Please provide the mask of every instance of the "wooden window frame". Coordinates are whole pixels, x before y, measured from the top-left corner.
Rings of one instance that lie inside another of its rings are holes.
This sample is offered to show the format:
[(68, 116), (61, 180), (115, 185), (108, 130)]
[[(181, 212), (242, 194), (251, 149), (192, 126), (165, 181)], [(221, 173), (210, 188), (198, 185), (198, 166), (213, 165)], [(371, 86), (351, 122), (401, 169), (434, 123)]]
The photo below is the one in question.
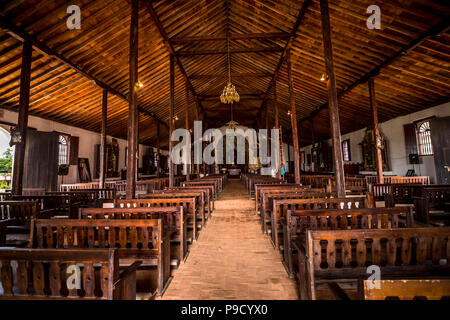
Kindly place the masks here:
[[(351, 152), (350, 139), (346, 139), (341, 142), (342, 151), (343, 161), (350, 162), (351, 160)], [(348, 159), (345, 158), (344, 145), (346, 143), (348, 151)]]
[(424, 150), (424, 145), (422, 135), (420, 131), (420, 129), (424, 124), (428, 122), (428, 126), (431, 119), (435, 118), (433, 117), (429, 117), (431, 118), (427, 118), (419, 120), (414, 122), (416, 130), (417, 151), (419, 156), (433, 156), (434, 154), (431, 138), (432, 133), (430, 128), (429, 132), (430, 132), (428, 136), (428, 142), (426, 142), (427, 147), (430, 151), (430, 153), (425, 153)]

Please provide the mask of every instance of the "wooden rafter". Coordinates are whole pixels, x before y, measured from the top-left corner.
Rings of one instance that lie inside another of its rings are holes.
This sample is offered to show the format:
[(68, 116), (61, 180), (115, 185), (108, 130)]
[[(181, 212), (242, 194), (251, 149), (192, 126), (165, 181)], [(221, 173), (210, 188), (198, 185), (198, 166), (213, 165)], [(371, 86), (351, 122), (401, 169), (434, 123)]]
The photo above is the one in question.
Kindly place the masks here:
[[(273, 32), (271, 33), (257, 33), (235, 34), (230, 34), (230, 40), (247, 40), (256, 39), (260, 40), (277, 39), (284, 39), (289, 38), (289, 34), (281, 32)], [(194, 42), (217, 41), (227, 41), (227, 35), (213, 36), (207, 35), (205, 36), (199, 36), (179, 38), (171, 38), (170, 41), (173, 44), (177, 44)]]
[[(276, 46), (271, 46), (273, 47), (262, 47), (244, 48), (240, 48), (230, 49), (230, 54), (254, 53), (263, 52), (282, 52), (284, 49), (280, 47)], [(206, 50), (184, 51), (178, 51), (175, 53), (179, 56), (185, 56), (206, 55), (219, 55), (226, 54), (229, 52), (226, 50), (219, 50), (213, 49), (215, 50)]]
[(309, 4), (310, 4), (311, 0), (305, 0), (299, 12), (295, 23), (292, 31), (281, 56), (270, 83), (265, 95), (265, 97), (258, 111), (256, 119), (254, 124), (256, 124), (260, 116), (262, 110), (264, 106), (266, 100), (276, 80), (278, 73), (282, 66), (287, 54), (288, 50), (290, 49), (295, 38), (301, 22), (305, 15)]
[[(70, 60), (61, 55), (51, 48), (31, 35), (21, 28), (17, 26), (4, 16), (0, 15), (0, 28), (15, 38), (23, 42), (28, 40), (32, 45), (34, 49), (63, 63), (76, 71), (85, 77), (91, 80), (98, 86), (117, 96), (123, 100), (128, 102), (128, 98), (127, 96), (96, 77), (89, 72), (83, 67), (74, 63)], [(155, 115), (151, 117), (165, 126), (168, 127), (166, 123), (160, 119)], [(145, 111), (139, 107), (139, 111)]]
[[(161, 36), (162, 36), (164, 45), (165, 45), (169, 52), (173, 56), (175, 64), (177, 64), (180, 71), (186, 80), (189, 88), (195, 98), (197, 94), (190, 80), (175, 51), (166, 32), (159, 19), (158, 15), (154, 9), (151, 1), (147, 0), (144, 2), (147, 9)], [(205, 113), (201, 104), (200, 103), (200, 108), (205, 116)]]
[[(440, 22), (432, 27), (426, 32), (421, 35), (416, 39), (412, 41), (407, 45), (402, 48), (393, 55), (371, 70), (364, 75), (338, 94), (338, 98), (339, 98), (349, 92), (357, 86), (366, 82), (370, 79), (378, 75), (382, 69), (390, 65), (416, 48), (429, 38), (448, 31), (450, 27), (450, 16), (446, 16), (448, 17), (443, 18)], [(328, 108), (328, 103), (325, 103), (312, 112), (310, 115), (299, 120), (299, 123), (306, 121), (313, 118), (322, 110)]]

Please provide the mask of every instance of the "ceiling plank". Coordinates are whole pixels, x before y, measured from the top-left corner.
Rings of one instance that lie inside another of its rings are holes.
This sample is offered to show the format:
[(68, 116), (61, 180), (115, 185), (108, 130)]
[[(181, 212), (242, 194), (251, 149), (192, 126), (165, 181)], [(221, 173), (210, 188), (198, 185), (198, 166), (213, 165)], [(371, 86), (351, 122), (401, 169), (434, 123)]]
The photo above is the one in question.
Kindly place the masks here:
[[(450, 16), (446, 16), (437, 24), (433, 26), (426, 32), (422, 34), (417, 38), (402, 48), (393, 55), (371, 70), (342, 91), (338, 94), (338, 98), (345, 94), (349, 92), (357, 86), (366, 82), (371, 78), (377, 76), (383, 68), (387, 67), (419, 46), (425, 41), (429, 38), (446, 32), (450, 29)], [(313, 118), (322, 110), (328, 108), (328, 102), (315, 109), (310, 115), (299, 120), (300, 123), (308, 120)]]
[[(282, 52), (284, 49), (280, 47), (276, 46), (271, 46), (273, 47), (264, 47), (242, 48), (238, 48), (230, 49), (230, 54), (237, 53), (246, 53), (269, 52)], [(219, 50), (213, 49), (215, 50), (205, 50), (183, 51), (178, 51), (175, 53), (179, 56), (184, 56), (205, 55), (217, 55), (226, 54), (229, 52), (226, 50)]]
[[(166, 32), (159, 19), (158, 15), (153, 7), (152, 2), (148, 0), (143, 2), (144, 3), (149, 13), (159, 32), (163, 39), (163, 42), (170, 54), (174, 57), (174, 61), (178, 66), (180, 71), (186, 79), (188, 86), (192, 93), (194, 97), (197, 97), (197, 94), (190, 80), (175, 51)], [(200, 107), (204, 115), (203, 106), (200, 103)]]
[[(232, 40), (249, 40), (256, 39), (260, 40), (275, 39), (284, 39), (289, 38), (290, 35), (288, 33), (280, 32), (272, 32), (270, 33), (257, 33), (235, 34), (230, 34), (229, 39)], [(179, 38), (171, 38), (170, 41), (173, 44), (179, 44), (193, 42), (218, 41), (227, 41), (227, 35), (212, 36), (208, 35), (198, 36)]]
[(260, 116), (265, 103), (265, 101), (269, 94), (271, 89), (273, 86), (278, 76), (279, 71), (286, 57), (288, 50), (290, 49), (295, 38), (301, 22), (306, 14), (306, 11), (311, 1), (312, 0), (305, 0), (299, 12), (295, 23), (289, 38), (284, 49), (274, 73), (268, 88), (266, 92), (265, 97), (259, 109), (255, 120), (254, 125), (256, 124)]
[[(74, 63), (68, 59), (61, 55), (51, 48), (44, 43), (38, 40), (34, 37), (21, 28), (17, 26), (11, 21), (7, 18), (0, 14), (0, 28), (15, 38), (23, 42), (27, 41), (31, 43), (34, 49), (63, 63), (76, 71), (85, 77), (91, 80), (98, 86), (104, 89), (117, 96), (123, 100), (128, 101), (128, 97), (124, 94), (120, 92), (106, 83), (97, 78), (93, 75), (87, 71), (81, 66)], [(163, 121), (154, 115), (153, 118), (162, 124), (167, 127), (168, 125)]]

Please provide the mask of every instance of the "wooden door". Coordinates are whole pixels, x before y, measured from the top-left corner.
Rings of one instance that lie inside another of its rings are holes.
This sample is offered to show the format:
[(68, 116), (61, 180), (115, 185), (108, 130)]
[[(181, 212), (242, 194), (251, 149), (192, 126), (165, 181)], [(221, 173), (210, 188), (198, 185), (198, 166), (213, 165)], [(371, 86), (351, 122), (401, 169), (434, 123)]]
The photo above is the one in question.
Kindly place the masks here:
[(437, 184), (450, 184), (450, 117), (446, 117), (444, 118), (435, 118), (430, 120), (431, 139), (432, 143), (434, 156)]

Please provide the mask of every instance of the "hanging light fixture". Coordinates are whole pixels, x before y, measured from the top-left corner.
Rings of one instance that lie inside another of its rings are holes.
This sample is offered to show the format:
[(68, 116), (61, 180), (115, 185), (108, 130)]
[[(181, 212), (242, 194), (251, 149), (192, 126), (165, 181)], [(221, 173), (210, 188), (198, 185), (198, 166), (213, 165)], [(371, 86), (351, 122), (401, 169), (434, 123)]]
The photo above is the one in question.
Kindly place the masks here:
[(228, 82), (226, 86), (224, 88), (222, 93), (220, 97), (220, 101), (225, 104), (231, 104), (234, 102), (239, 102), (240, 98), (239, 95), (236, 90), (234, 85), (231, 82), (231, 69), (230, 56), (230, 52), (229, 37), (227, 37), (227, 46), (228, 68)]

